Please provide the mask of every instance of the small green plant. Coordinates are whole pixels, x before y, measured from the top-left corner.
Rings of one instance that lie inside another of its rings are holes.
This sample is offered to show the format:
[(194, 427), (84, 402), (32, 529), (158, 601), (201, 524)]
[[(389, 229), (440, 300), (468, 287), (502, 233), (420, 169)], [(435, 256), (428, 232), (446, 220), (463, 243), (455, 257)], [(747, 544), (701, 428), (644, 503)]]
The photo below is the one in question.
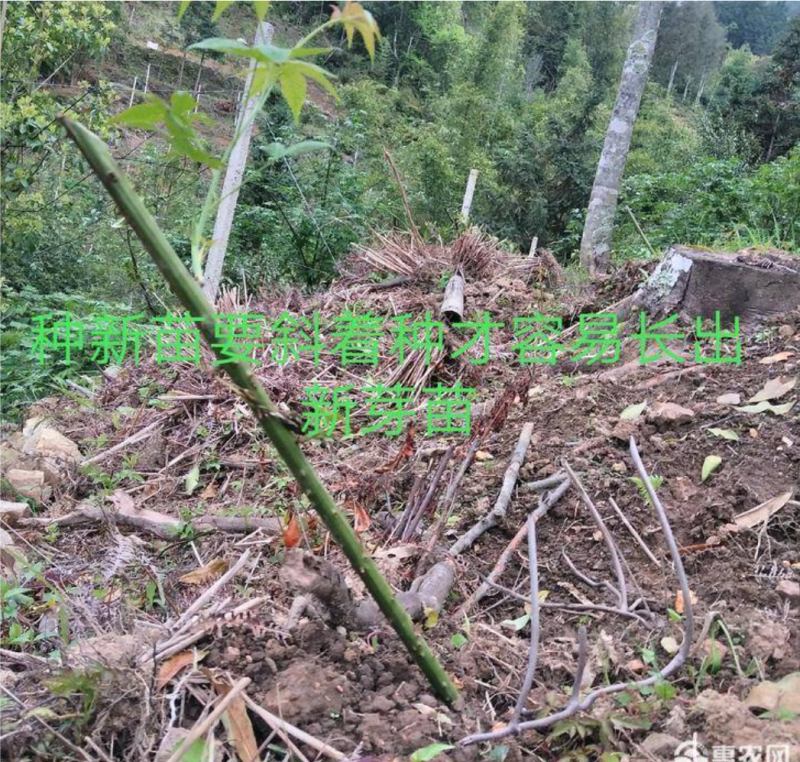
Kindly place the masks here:
[[(639, 477), (629, 477), (630, 481), (636, 485), (642, 497), (646, 500), (648, 504), (652, 504), (644, 481)], [(649, 479), (650, 485), (654, 490), (658, 490), (662, 486), (664, 479), (662, 475), (652, 475)]]

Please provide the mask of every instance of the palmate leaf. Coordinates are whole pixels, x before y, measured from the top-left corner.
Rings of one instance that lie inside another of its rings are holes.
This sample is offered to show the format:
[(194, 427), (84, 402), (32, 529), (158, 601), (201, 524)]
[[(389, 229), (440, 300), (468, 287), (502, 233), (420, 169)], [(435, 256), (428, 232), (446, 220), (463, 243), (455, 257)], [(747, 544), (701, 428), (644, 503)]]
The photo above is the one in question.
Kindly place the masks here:
[(173, 154), (183, 156), (213, 168), (221, 167), (220, 160), (204, 148), (202, 138), (195, 131), (193, 125), (199, 122), (210, 122), (205, 115), (193, 113), (198, 102), (187, 92), (177, 92), (172, 95), (169, 104), (156, 96), (151, 96), (147, 102), (131, 107), (115, 117), (113, 122), (135, 128), (159, 132), (168, 140)]
[(270, 4), (269, 0), (253, 0), (252, 4), (255, 12), (258, 19), (263, 22), (267, 15), (269, 8)]
[(375, 43), (380, 37), (378, 26), (371, 13), (367, 11), (357, 2), (346, 2), (343, 9), (334, 8), (331, 19), (343, 24), (348, 40), (348, 45), (351, 47), (355, 32), (360, 34), (371, 59), (374, 61)]
[(307, 93), (307, 86), (306, 79), (296, 66), (280, 66), (279, 81), (282, 95), (293, 114), (296, 123), (299, 121), (299, 115)]

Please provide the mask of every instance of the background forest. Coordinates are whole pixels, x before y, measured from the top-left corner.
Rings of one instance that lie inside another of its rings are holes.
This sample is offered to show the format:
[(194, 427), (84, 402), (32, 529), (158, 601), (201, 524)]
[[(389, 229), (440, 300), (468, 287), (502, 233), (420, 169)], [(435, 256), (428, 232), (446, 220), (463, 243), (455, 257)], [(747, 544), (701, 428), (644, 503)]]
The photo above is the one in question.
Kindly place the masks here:
[[(635, 14), (635, 4), (622, 2), (366, 2), (383, 34), (372, 66), (359, 40), (349, 49), (338, 31), (326, 42), (337, 48), (318, 62), (337, 76), (338, 100), (312, 83), (299, 125), (277, 95), (258, 118), (225, 266), (225, 281), (250, 289), (281, 284), (307, 289), (326, 285), (353, 242), (367, 242), (374, 232), (405, 225), (401, 200), (383, 153), (389, 149), (406, 185), (415, 220), (429, 237), (452, 238), (467, 175), (475, 167), (480, 173), (471, 219), (513, 250), (527, 250), (534, 235), (566, 265), (576, 260), (586, 206)], [(20, 2), (5, 4), (2, 64), (3, 397), (8, 418), (54, 383), (85, 369), (55, 363), (30, 370), (30, 316), (67, 310), (77, 314), (163, 314), (172, 304), (153, 266), (54, 119), (66, 109), (107, 140), (180, 254), (190, 260), (190, 230), (208, 181), (208, 171), (184, 157), (172, 156), (168, 145), (152, 134), (117, 126), (112, 117), (143, 97), (143, 87), (165, 98), (179, 89), (194, 92), (210, 122), (202, 129), (213, 149), (229, 141), (247, 64), (185, 48), (193, 42), (214, 36), (252, 39), (255, 22), (250, 8), (233, 6), (215, 23), (212, 3), (196, 2), (179, 22), (176, 3)], [(619, 260), (651, 256), (624, 207), (629, 206), (655, 249), (677, 242), (735, 250), (760, 244), (798, 251), (800, 228), (800, 2), (668, 3), (662, 17), (654, 63), (636, 126), (619, 208), (614, 250)], [(328, 3), (274, 3), (270, 13), (277, 44), (291, 44), (329, 16)], [(275, 149), (307, 138), (325, 142), (327, 150), (288, 157)]]

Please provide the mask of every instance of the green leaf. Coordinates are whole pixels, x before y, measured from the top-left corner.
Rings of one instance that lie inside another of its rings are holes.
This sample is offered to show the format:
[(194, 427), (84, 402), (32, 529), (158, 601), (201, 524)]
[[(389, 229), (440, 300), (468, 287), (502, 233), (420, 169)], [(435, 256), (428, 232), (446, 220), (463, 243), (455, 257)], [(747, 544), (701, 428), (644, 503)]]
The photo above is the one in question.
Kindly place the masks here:
[(501, 624), (509, 626), (518, 631), (524, 628), (530, 621), (530, 614), (526, 613), (524, 615), (516, 619), (512, 620), (504, 620)]
[(197, 487), (199, 483), (200, 471), (199, 466), (194, 466), (187, 474), (185, 478), (185, 491), (187, 495), (191, 495)]
[(460, 648), (464, 646), (468, 641), (467, 637), (461, 633), (457, 633), (452, 636), (451, 637), (450, 641), (453, 646)]
[(257, 17), (259, 21), (263, 22), (266, 17), (267, 16), (270, 4), (269, 0), (253, 0), (252, 4)]
[(301, 110), (307, 94), (307, 86), (305, 77), (297, 69), (295, 65), (281, 67), (279, 79), (282, 94), (293, 115), (295, 122), (298, 123)]
[(154, 97), (147, 102), (135, 105), (129, 108), (112, 118), (112, 123), (121, 124), (133, 128), (147, 129), (154, 130), (158, 123), (162, 122), (169, 110), (167, 103), (158, 98)]
[(215, 5), (215, 9), (211, 19), (212, 23), (218, 20), (220, 17), (228, 7), (234, 4), (235, 0), (217, 0)]
[(297, 69), (305, 76), (313, 80), (319, 84), (330, 94), (338, 99), (338, 95), (330, 79), (333, 75), (315, 64), (303, 61), (293, 61), (291, 66)]
[(647, 401), (629, 406), (624, 409), (620, 415), (620, 420), (627, 421), (634, 420), (640, 416), (647, 406)]
[[(208, 757), (207, 749), (205, 740), (201, 738), (193, 742), (183, 754), (181, 758), (182, 762), (204, 762)], [(184, 740), (179, 740), (172, 749), (171, 755), (178, 751), (183, 746)]]
[(734, 431), (730, 429), (710, 428), (709, 433), (726, 440), (733, 441), (740, 441), (739, 435)]
[(191, 0), (183, 0), (179, 3), (178, 12), (178, 17), (179, 21), (180, 21), (191, 4)]
[(291, 48), (290, 59), (294, 59), (314, 56), (319, 55), (325, 55), (333, 51), (335, 48), (327, 47), (318, 47), (314, 48)]
[(260, 49), (256, 47), (252, 47), (238, 40), (223, 38), (209, 38), (193, 44), (188, 47), (189, 50), (205, 50), (227, 54), (241, 57), (252, 58), (265, 62), (268, 60)]
[(428, 762), (444, 752), (456, 748), (452, 745), (438, 742), (417, 750), (411, 754), (410, 758), (411, 762)]
[(675, 687), (670, 683), (665, 680), (660, 680), (654, 686), (654, 692), (657, 697), (663, 700), (670, 700), (675, 698), (677, 694)]
[(703, 482), (722, 464), (722, 457), (715, 455), (710, 455), (705, 458), (702, 468), (701, 475), (701, 482)]
[(267, 154), (274, 160), (278, 160), (304, 154), (332, 148), (328, 143), (317, 141), (303, 141), (291, 146), (284, 146), (283, 144), (276, 142), (270, 144), (265, 147)]

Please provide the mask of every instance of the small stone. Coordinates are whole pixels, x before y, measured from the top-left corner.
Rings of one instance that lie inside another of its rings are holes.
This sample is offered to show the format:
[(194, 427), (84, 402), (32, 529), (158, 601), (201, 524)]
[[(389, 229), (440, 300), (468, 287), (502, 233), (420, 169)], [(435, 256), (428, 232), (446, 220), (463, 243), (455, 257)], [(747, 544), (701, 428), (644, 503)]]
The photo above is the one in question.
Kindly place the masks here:
[(6, 475), (7, 480), (11, 487), (23, 496), (28, 497), (39, 503), (48, 497), (50, 493), (50, 488), (45, 486), (45, 475), (43, 471), (36, 470), (32, 471), (21, 469), (10, 469)]
[(672, 759), (675, 751), (681, 741), (670, 735), (662, 733), (653, 733), (646, 738), (642, 744), (642, 750), (655, 757), (663, 759)]
[(633, 673), (638, 673), (643, 672), (646, 668), (644, 662), (638, 659), (633, 659), (625, 664), (625, 669)]
[(779, 327), (778, 332), (779, 336), (784, 339), (789, 339), (793, 337), (795, 333), (795, 327), (790, 324), (784, 324)]
[(482, 450), (478, 450), (475, 454), (475, 460), (481, 462), (494, 460), (494, 456), (490, 453)]
[(741, 401), (741, 397), (739, 393), (732, 392), (734, 393), (729, 393), (723, 394), (717, 397), (716, 401), (718, 404), (729, 405), (738, 405)]
[(619, 473), (624, 473), (628, 471), (626, 464), (622, 462), (614, 462), (611, 467), (614, 472)]
[(0, 522), (4, 523), (10, 526), (16, 526), (20, 520), (30, 516), (30, 506), (26, 503), (0, 500)]
[(433, 696), (429, 694), (421, 694), (417, 699), (418, 703), (420, 703), (430, 707), (437, 707), (438, 703), (437, 699)]
[(54, 428), (47, 426), (41, 418), (36, 417), (28, 420), (23, 429), (24, 442), (22, 446), (23, 454), (35, 459), (38, 467), (42, 469), (48, 482), (52, 484), (57, 483), (60, 478), (68, 467), (81, 463), (83, 457), (76, 443), (66, 437)]
[(789, 600), (795, 602), (800, 601), (800, 582), (788, 579), (784, 579), (779, 581), (776, 587), (776, 592)]
[(751, 438), (756, 439), (758, 438), (758, 431), (754, 428), (750, 428), (749, 430), (749, 434)]
[(365, 713), (379, 713), (377, 714), (387, 713), (393, 711), (395, 707), (395, 703), (387, 697), (382, 695), (376, 695), (361, 704), (361, 711)]
[(654, 403), (647, 414), (648, 420), (659, 425), (680, 425), (688, 422), (696, 415), (692, 409), (670, 402)]

